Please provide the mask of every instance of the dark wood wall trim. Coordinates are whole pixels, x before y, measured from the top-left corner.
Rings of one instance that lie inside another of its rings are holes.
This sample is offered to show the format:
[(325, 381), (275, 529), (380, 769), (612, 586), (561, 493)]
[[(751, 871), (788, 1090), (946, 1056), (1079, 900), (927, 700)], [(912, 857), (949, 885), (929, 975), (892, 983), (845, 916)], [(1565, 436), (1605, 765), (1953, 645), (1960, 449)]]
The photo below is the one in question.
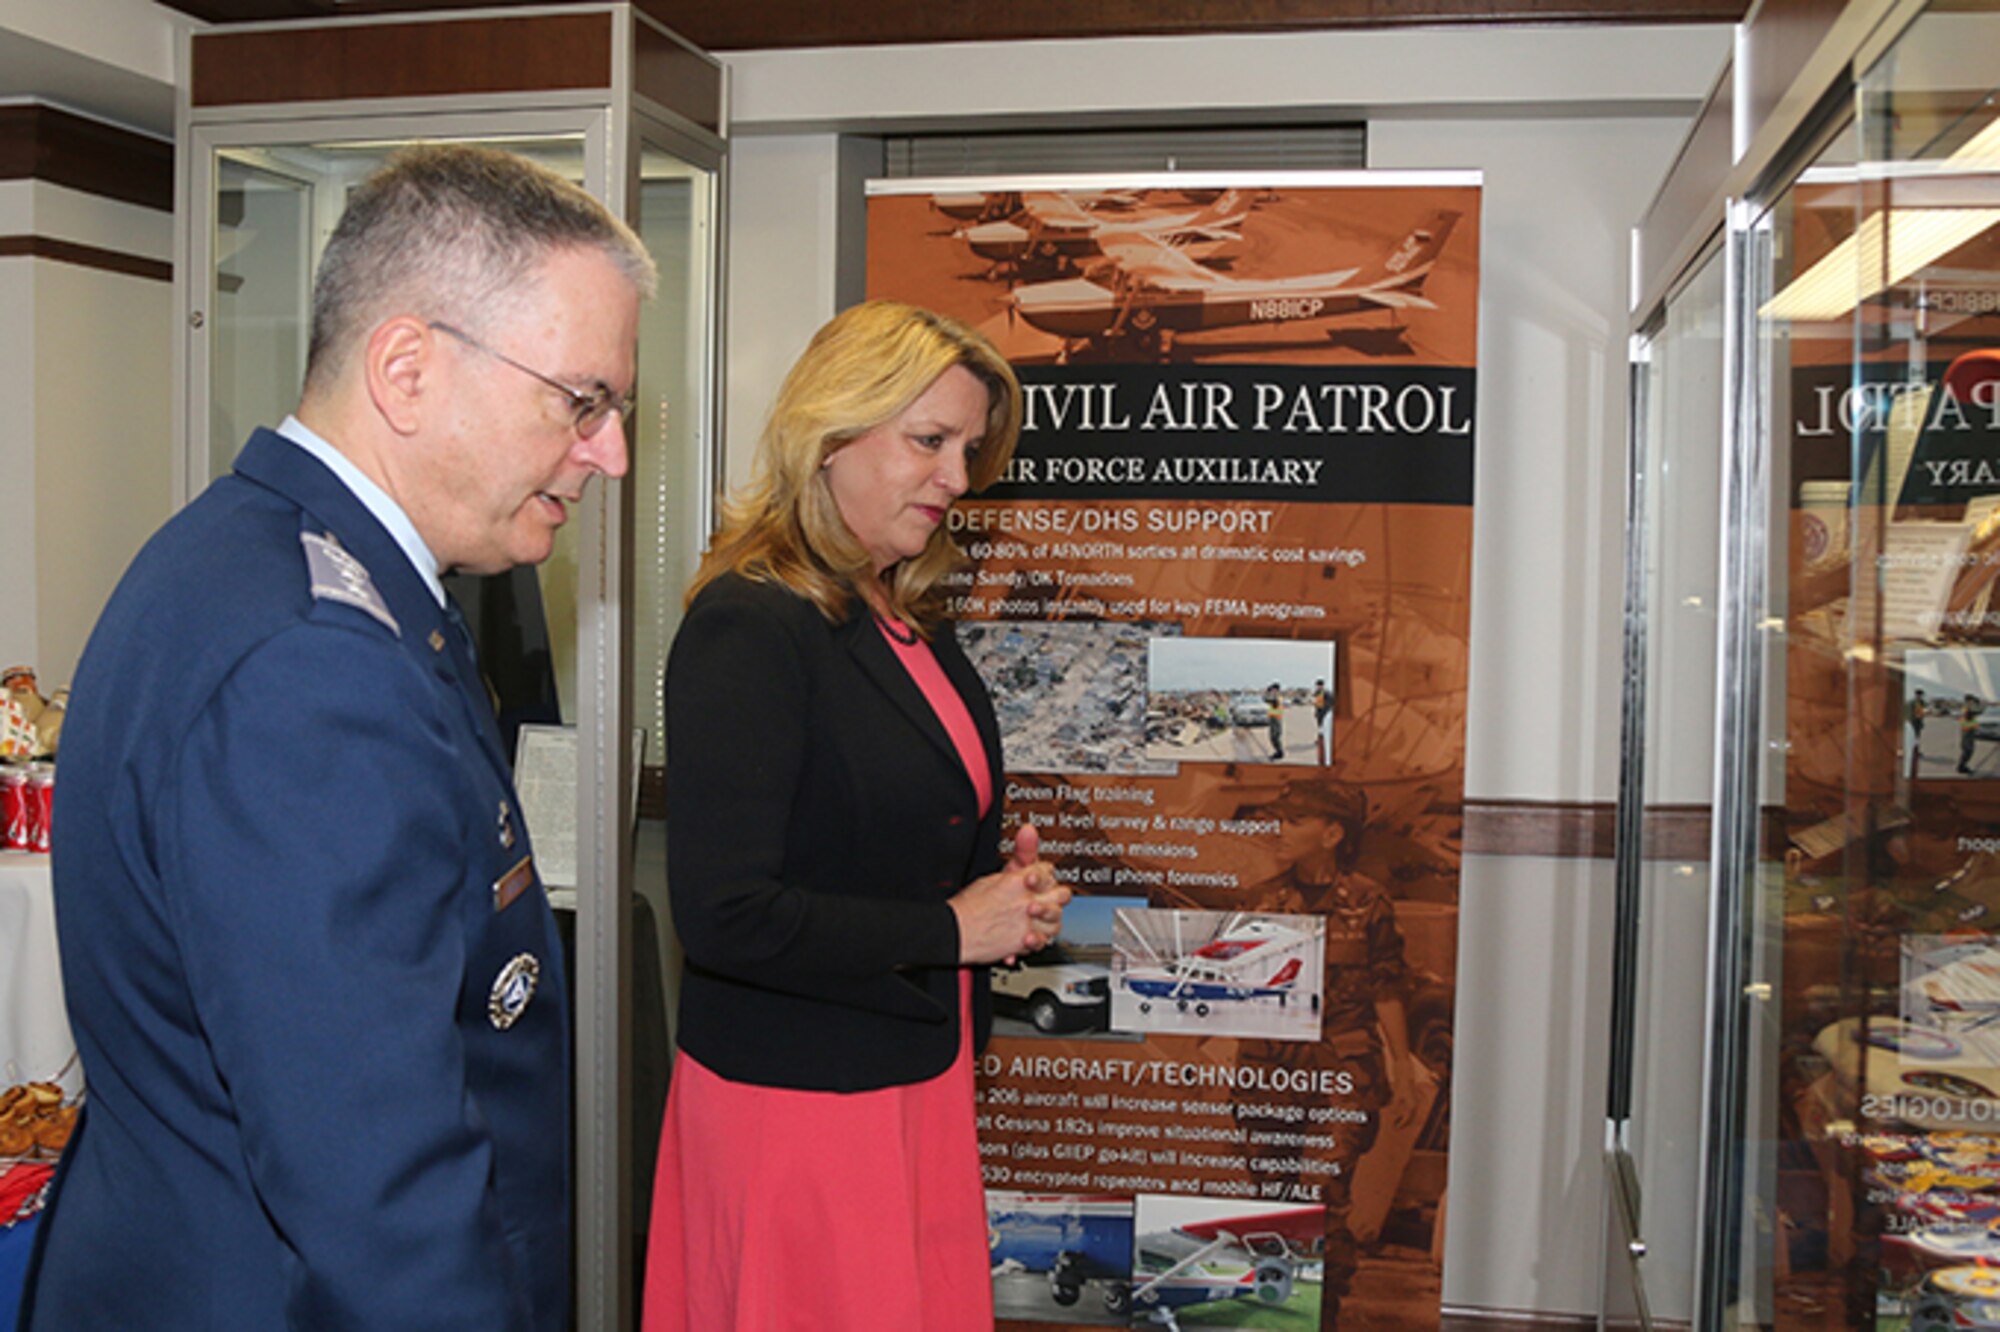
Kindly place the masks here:
[[(1749, 0), (1395, 0), (1149, 0), (965, 0), (947, 5), (928, 0), (873, 0), (866, 4), (825, 4), (817, 0), (638, 0), (637, 8), (707, 50), (924, 42), (1234, 33), (1447, 23), (1736, 22), (1744, 17)], [(163, 0), (168, 6), (214, 23), (310, 18), (344, 14), (432, 11), (536, 3), (585, 3), (589, 0)]]
[(0, 180), (37, 179), (105, 198), (171, 213), (173, 206), (174, 144), (48, 106), (29, 104), (0, 107)]
[[(1609, 859), (1616, 853), (1616, 806), (1610, 802), (1554, 802), (1491, 800), (1466, 802), (1462, 845), (1468, 854)], [(1710, 851), (1711, 813), (1707, 805), (1661, 805), (1648, 808), (1644, 815), (1643, 857), (1652, 861), (1705, 861)]]
[[(1439, 1332), (1600, 1332), (1599, 1319), (1593, 1315), (1539, 1313), (1520, 1311), (1447, 1307), (1443, 1313)], [(1613, 1316), (1601, 1325), (1603, 1332), (1640, 1332), (1640, 1325), (1635, 1321)], [(1659, 1332), (1685, 1332), (1691, 1325), (1683, 1321), (1654, 1319), (1651, 1326)]]
[(1611, 859), (1615, 845), (1615, 806), (1607, 802), (1466, 801), (1462, 844), (1467, 854), (1592, 858)]
[(1711, 851), (1712, 815), (1708, 805), (1648, 806), (1643, 815), (1643, 859), (1655, 861), (1707, 861)]
[(1440, 1332), (1598, 1332), (1598, 1320), (1593, 1316), (1565, 1314), (1549, 1314), (1520, 1311), (1447, 1307), (1442, 1314)]
[(303, 25), (294, 29), (196, 34), (192, 44), (191, 103), (197, 107), (247, 104), (608, 88), (611, 75), (612, 15), (602, 11), (580, 14), (386, 23), (378, 25)]
[(0, 258), (25, 257), (41, 258), (119, 274), (166, 282), (172, 281), (173, 269), (172, 263), (43, 236), (0, 236)]

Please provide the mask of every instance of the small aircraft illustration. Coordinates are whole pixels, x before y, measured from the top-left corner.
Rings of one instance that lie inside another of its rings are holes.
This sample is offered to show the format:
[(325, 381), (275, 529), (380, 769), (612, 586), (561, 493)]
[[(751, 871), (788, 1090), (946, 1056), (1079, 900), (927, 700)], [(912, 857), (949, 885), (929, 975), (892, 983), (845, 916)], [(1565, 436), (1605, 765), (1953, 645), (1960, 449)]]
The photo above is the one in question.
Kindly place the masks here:
[(1180, 1223), (1171, 1229), (1139, 1236), (1129, 1307), (1154, 1325), (1179, 1332), (1178, 1310), (1235, 1299), (1280, 1306), (1290, 1300), (1300, 1267), (1323, 1249), (1326, 1216), (1323, 1207), (1302, 1207)]
[(967, 242), (974, 254), (992, 264), (994, 275), (1016, 278), (1043, 277), (1077, 270), (1080, 262), (1105, 255), (1105, 244), (1136, 237), (1211, 250), (1218, 244), (1241, 239), (1238, 229), (1250, 213), (1237, 191), (1227, 191), (1206, 207), (1194, 211), (1109, 218), (1087, 211), (1074, 196), (1056, 193), (1030, 193), (1023, 196), (1021, 210), (1008, 219), (974, 224), (953, 233)]
[[(980, 223), (1011, 219), (1022, 213), (1025, 205), (1021, 191), (946, 191), (932, 195), (930, 201), (933, 209), (956, 221)], [(1125, 211), (1139, 206), (1140, 199), (1129, 191), (1093, 190), (1066, 190), (1060, 195), (1037, 195), (1038, 199), (1063, 198), (1083, 210)], [(1209, 202), (1223, 191), (1215, 190), (1199, 202)]]
[(1107, 1195), (1063, 1195), (990, 1192), (988, 1196), (989, 1239), (993, 1271), (997, 1275), (1007, 1271), (1047, 1272), (1053, 1301), (1064, 1308), (1077, 1303), (1087, 1281), (1104, 1282), (1103, 1302), (1108, 1313), (1124, 1315), (1129, 1307), (1134, 1227), (1133, 1205), (1129, 1198)]
[[(1128, 969), (1120, 978), (1121, 986), (1140, 997), (1139, 1011), (1151, 1012), (1154, 1001), (1171, 1002), (1181, 1012), (1192, 1010), (1196, 1017), (1207, 1017), (1216, 1003), (1275, 998), (1282, 1007), (1298, 988), (1313, 940), (1306, 934), (1271, 921), (1252, 919), (1188, 953), (1163, 960), (1158, 965)], [(1314, 993), (1310, 998), (1316, 1007), (1319, 996)]]
[(1022, 209), (1022, 197), (1018, 191), (960, 191), (936, 193), (930, 197), (932, 209), (959, 223), (980, 223), (1004, 220), (1017, 214)]
[(1421, 291), (1461, 214), (1437, 209), (1404, 236), (1389, 254), (1373, 266), (1279, 278), (1234, 278), (1208, 269), (1168, 237), (1155, 234), (1111, 234), (1095, 239), (1106, 261), (1088, 275), (1020, 286), (1009, 296), (1011, 312), (1038, 330), (1064, 339), (1063, 360), (1087, 351), (1169, 359), (1180, 336), (1212, 330), (1281, 323), (1325, 321), (1367, 312), (1438, 308)]

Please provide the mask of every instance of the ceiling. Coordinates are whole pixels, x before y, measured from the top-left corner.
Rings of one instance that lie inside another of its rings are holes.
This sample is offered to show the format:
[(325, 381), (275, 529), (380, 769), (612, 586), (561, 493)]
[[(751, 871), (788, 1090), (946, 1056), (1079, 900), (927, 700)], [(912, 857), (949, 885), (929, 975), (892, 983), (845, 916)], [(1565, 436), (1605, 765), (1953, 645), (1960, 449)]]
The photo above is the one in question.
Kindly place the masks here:
[[(829, 4), (822, 0), (639, 0), (636, 7), (701, 47), (712, 50), (924, 42), (1242, 32), (1447, 23), (1607, 23), (1736, 22), (1744, 16), (1749, 0), (1394, 0), (1186, 0), (1170, 5), (1154, 0), (963, 0), (947, 5), (931, 0), (865, 0), (861, 3)], [(172, 9), (214, 24), (344, 15), (440, 11), (537, 3), (587, 3), (593, 0), (159, 0)]]
[[(1748, 0), (1334, 0), (950, 0), (844, 0), (634, 0), (639, 9), (706, 49), (721, 51), (763, 48), (1181, 33), (1226, 33), (1439, 23), (1599, 23), (1734, 22), (1740, 20)], [(44, 101), (168, 139), (174, 132), (174, 92), (170, 60), (155, 69), (66, 38), (62, 24), (23, 25), (0, 21), (0, 95), (9, 100)], [(100, 0), (112, 12), (127, 3), (135, 16), (150, 11), (163, 20), (158, 42), (168, 43), (170, 26), (194, 20), (216, 24), (321, 19), (339, 15), (431, 12), (537, 4), (602, 3), (598, 0)], [(78, 14), (68, 21), (71, 28), (88, 21)]]

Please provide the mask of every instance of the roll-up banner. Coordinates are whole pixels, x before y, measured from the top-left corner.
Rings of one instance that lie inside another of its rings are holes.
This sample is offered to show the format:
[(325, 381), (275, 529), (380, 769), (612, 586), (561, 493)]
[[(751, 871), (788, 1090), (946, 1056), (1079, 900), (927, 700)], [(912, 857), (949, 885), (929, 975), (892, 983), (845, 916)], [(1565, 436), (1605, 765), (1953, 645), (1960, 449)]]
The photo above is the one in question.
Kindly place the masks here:
[(959, 638), (989, 684), (1004, 732), (1008, 828), (1034, 822), (1046, 854), (1076, 891), (1057, 945), (995, 975), (996, 1035), (981, 1059), (979, 1103), (997, 1313), (1002, 1327), (1436, 1328), (1439, 1318), (1462, 822), (1474, 460), (1480, 188), (1476, 173), (1305, 173), (880, 181), (869, 185), (868, 289), (978, 326), (1014, 361), (1026, 392), (1025, 432), (1004, 479), (956, 505), (948, 521), (970, 560), (952, 591)]

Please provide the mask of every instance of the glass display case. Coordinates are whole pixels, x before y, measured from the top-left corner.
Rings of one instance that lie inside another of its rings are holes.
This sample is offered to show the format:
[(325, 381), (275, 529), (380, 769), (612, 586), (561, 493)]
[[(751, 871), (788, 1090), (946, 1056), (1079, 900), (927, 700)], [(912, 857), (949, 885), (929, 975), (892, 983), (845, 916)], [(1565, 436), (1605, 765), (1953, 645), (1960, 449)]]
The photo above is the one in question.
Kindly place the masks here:
[[(1840, 13), (1766, 125), (1739, 122), (1738, 152), (1680, 248), (1691, 256), (1640, 310), (1634, 377), (1632, 523), (1621, 837), (1621, 930), (1610, 1143), (1626, 1247), (1607, 1272), (1632, 1322), (1711, 1328), (2000, 1328), (2000, 721), (2000, 280), (2000, 8), (1989, 3), (1855, 4)], [(1699, 811), (1706, 837), (1663, 858), (1655, 850), (1681, 805)]]
[(1629, 668), (1646, 706), (1628, 712), (1626, 745), (1631, 766), (1619, 872), (1631, 928), (1621, 935), (1618, 1035), (1627, 1043), (1614, 1060), (1612, 1124), (1623, 1192), (1614, 1197), (1632, 1209), (1622, 1230), (1629, 1246), (1614, 1273), (1630, 1287), (1631, 1310), (1654, 1320), (1686, 1322), (1693, 1289), (1693, 1175), (1685, 1168), (1701, 1136), (1700, 1085), (1684, 1071), (1701, 1063), (1700, 1028), (1685, 1016), (1700, 1011), (1706, 989), (1705, 930), (1709, 891), (1707, 794), (1713, 778), (1719, 553), (1720, 454), (1714, 445), (1721, 412), (1725, 262), (1719, 251), (1710, 249), (1658, 320), (1635, 340), (1630, 597), (1650, 611), (1627, 622)]
[[(280, 423), (297, 403), (307, 349), (310, 294), (317, 260), (353, 186), (400, 147), (415, 142), (484, 142), (529, 156), (579, 184), (633, 224), (660, 268), (659, 294), (641, 310), (636, 409), (625, 423), (633, 461), (624, 481), (592, 485), (543, 566), (453, 587), (481, 644), (481, 660), (510, 746), (522, 725), (554, 755), (553, 808), (522, 794), (543, 873), (570, 944), (576, 1062), (578, 1326), (597, 1329), (631, 1327), (636, 1307), (636, 1226), (643, 1228), (665, 1082), (674, 957), (664, 894), (664, 835), (656, 807), (663, 754), (661, 684), (681, 597), (708, 532), (719, 479), (719, 253), (724, 147), (720, 67), (623, 3), (534, 12), (235, 26), (191, 39), (189, 94), (182, 116), (180, 481), (184, 501), (228, 468), (253, 427)], [(239, 71), (339, 45), (346, 82), (278, 94)], [(433, 51), (429, 64), (388, 64), (390, 52)]]

